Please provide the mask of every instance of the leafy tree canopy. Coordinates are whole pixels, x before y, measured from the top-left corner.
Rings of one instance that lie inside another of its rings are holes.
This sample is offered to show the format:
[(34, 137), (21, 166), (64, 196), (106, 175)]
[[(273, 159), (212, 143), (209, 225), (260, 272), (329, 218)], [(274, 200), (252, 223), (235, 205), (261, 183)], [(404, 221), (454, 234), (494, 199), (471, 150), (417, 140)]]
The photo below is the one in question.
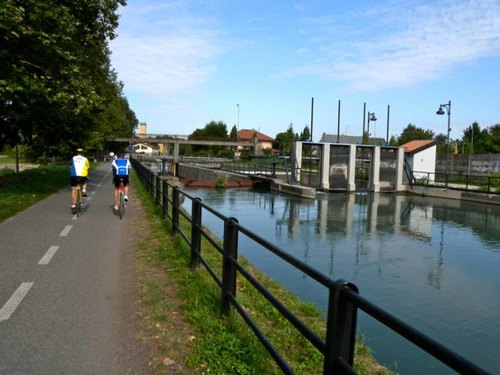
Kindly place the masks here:
[(401, 134), (398, 139), (398, 145), (402, 145), (411, 141), (415, 140), (430, 139), (434, 139), (434, 132), (430, 130), (425, 130), (421, 128), (416, 127), (415, 125), (410, 123), (406, 127)]
[(237, 128), (236, 125), (234, 125), (231, 130), (229, 136), (230, 140), (235, 141), (237, 140), (238, 136)]
[(310, 141), (311, 139), (311, 133), (309, 127), (310, 126), (305, 126), (305, 127), (301, 133), (299, 137), (299, 140), (302, 141)]
[(478, 153), (482, 154), (487, 153), (496, 153), (500, 152), (500, 124), (493, 125), (485, 129), (481, 129), (480, 125), (476, 122), (474, 122), (463, 131), (462, 139), (461, 139), (464, 152), (471, 153)]
[[(197, 129), (190, 135), (188, 137), (189, 140), (201, 140), (224, 141), (228, 141), (228, 135), (227, 128), (226, 124), (222, 121), (214, 122), (216, 121), (212, 121), (207, 124), (201, 129)], [(191, 148), (192, 152), (196, 155), (207, 156), (225, 156), (227, 149), (223, 146), (208, 146), (192, 145)]]
[(279, 150), (284, 155), (290, 155), (292, 148), (292, 143), (298, 140), (299, 136), (294, 132), (293, 127), (293, 123), (290, 124), (286, 132), (282, 132), (277, 134), (275, 138), (275, 143), (274, 141), (273, 147)]
[(88, 0), (84, 1), (38, 0), (3, 0), (0, 9), (0, 121), (0, 150), (5, 145), (26, 144), (34, 157), (44, 154), (48, 156), (69, 154), (76, 146), (101, 148), (106, 136), (130, 134), (137, 125), (137, 119), (122, 94), (122, 86), (110, 66), (108, 41), (114, 38), (118, 20), (116, 12), (119, 5), (125, 6), (125, 0)]
[(192, 134), (188, 136), (188, 139), (193, 140), (222, 140), (227, 141), (228, 135), (227, 128), (226, 124), (222, 121), (214, 122), (216, 121), (211, 121), (210, 123), (206, 124), (204, 128), (200, 129), (196, 129)]

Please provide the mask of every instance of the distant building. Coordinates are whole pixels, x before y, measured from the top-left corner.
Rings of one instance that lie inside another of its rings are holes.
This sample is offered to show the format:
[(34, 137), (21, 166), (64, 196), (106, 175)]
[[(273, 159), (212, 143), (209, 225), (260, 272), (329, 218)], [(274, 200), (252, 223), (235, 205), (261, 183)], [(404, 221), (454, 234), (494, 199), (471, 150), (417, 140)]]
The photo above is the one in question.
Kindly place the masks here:
[(137, 154), (142, 154), (151, 155), (157, 153), (157, 151), (155, 150), (150, 146), (146, 144), (140, 143), (133, 145), (133, 152)]
[[(363, 140), (362, 136), (353, 136), (343, 135), (329, 134), (323, 133), (323, 134), (320, 140), (321, 143), (331, 143), (354, 144), (363, 144)], [(385, 145), (386, 143), (385, 138), (378, 138), (370, 137), (367, 144), (372, 145)]]
[(425, 179), (430, 181), (434, 181), (435, 177), (437, 148), (435, 140), (414, 140), (400, 146), (404, 148), (405, 154), (405, 161), (408, 165), (413, 173), (414, 179)]
[(267, 135), (252, 129), (242, 129), (237, 132), (238, 141), (249, 142), (256, 142), (256, 153), (261, 155), (263, 150), (272, 150), (272, 147), (274, 140), (273, 138)]
[(139, 125), (138, 137), (141, 138), (146, 138), (147, 132), (147, 124), (145, 122), (141, 122)]

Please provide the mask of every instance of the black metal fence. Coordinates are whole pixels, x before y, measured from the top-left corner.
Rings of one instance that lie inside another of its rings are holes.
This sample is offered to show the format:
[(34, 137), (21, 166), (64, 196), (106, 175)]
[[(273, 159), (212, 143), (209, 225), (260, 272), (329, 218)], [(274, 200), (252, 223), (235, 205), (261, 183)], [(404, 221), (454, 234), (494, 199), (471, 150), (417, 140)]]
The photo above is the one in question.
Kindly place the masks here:
[[(358, 289), (355, 285), (344, 280), (333, 280), (239, 224), (236, 218), (225, 216), (205, 204), (201, 200), (186, 193), (136, 160), (131, 160), (140, 179), (162, 209), (163, 215), (172, 222), (172, 233), (181, 236), (190, 247), (192, 268), (203, 265), (221, 290), (221, 313), (226, 316), (232, 307), (238, 312), (280, 368), (286, 374), (294, 374), (291, 367), (237, 299), (236, 288), (238, 278), (243, 277), (324, 356), (323, 374), (354, 374), (353, 365), (357, 315), (359, 310), (376, 320), (437, 359), (450, 368), (462, 374), (487, 374), (488, 372), (397, 318), (360, 295)], [(289, 310), (245, 268), (238, 262), (239, 236), (244, 236), (281, 259), (328, 289), (328, 302), (326, 318), (326, 338), (320, 337), (299, 318)], [(203, 226), (203, 215), (206, 211), (220, 219), (223, 230), (222, 247)], [(222, 270), (214, 270), (204, 258), (201, 249), (201, 238), (206, 239), (222, 257)], [(181, 215), (190, 223), (190, 233), (183, 232), (179, 224)], [(180, 202), (184, 199), (191, 200), (191, 215), (183, 211)]]
[(478, 175), (447, 173), (437, 173), (413, 171), (413, 184), (417, 185), (433, 187), (443, 187), (456, 190), (466, 191), (491, 194), (500, 194), (500, 175)]

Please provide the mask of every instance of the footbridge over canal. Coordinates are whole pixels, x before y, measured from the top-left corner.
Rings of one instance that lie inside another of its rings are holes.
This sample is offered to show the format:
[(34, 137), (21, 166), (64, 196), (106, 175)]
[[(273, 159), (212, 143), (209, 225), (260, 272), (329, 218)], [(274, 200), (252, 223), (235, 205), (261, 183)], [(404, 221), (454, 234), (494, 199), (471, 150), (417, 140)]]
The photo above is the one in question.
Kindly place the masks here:
[(144, 143), (150, 144), (163, 145), (163, 149), (165, 150), (165, 155), (173, 157), (175, 161), (178, 161), (180, 154), (180, 145), (216, 146), (220, 146), (231, 147), (237, 149), (248, 148), (252, 149), (254, 154), (257, 152), (258, 146), (257, 140), (251, 142), (235, 140), (237, 141), (229, 140), (197, 140), (187, 139), (187, 136), (168, 135), (156, 134), (148, 134), (150, 135), (145, 135), (129, 137), (120, 137), (108, 139), (108, 141), (112, 142), (127, 143), (131, 144)]

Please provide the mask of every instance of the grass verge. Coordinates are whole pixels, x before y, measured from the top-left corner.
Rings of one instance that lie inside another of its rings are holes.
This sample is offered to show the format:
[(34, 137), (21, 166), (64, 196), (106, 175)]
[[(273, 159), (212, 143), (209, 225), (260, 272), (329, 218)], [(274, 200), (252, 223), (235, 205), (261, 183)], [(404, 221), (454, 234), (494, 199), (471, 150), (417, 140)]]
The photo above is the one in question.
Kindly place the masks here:
[(16, 174), (12, 169), (0, 169), (0, 221), (1, 222), (41, 200), (65, 186), (69, 184), (69, 173), (68, 166), (58, 165), (29, 169)]
[[(196, 270), (190, 267), (190, 251), (182, 236), (171, 236), (171, 222), (162, 219), (160, 210), (142, 186), (136, 185), (136, 190), (144, 206), (151, 230), (139, 253), (139, 260), (157, 270), (155, 280), (141, 280), (142, 297), (145, 303), (145, 319), (153, 330), (152, 337), (159, 337), (155, 344), (153, 365), (157, 373), (168, 373), (169, 366), (182, 362), (185, 373), (220, 374), (281, 374), (281, 371), (241, 317), (236, 312), (223, 319), (220, 313), (221, 291), (203, 266)], [(297, 374), (322, 374), (323, 357), (307, 340), (242, 278), (238, 279), (237, 298), (285, 358)], [(325, 335), (325, 322), (320, 313), (313, 305), (303, 303), (278, 284), (271, 280), (240, 258), (245, 267), (292, 311), (321, 337)], [(388, 370), (377, 364), (368, 347), (358, 339), (355, 368), (359, 374), (391, 374)], [(202, 253), (210, 267), (217, 272), (221, 269), (221, 256), (206, 239), (202, 239)], [(181, 217), (181, 230), (189, 236), (189, 223)], [(170, 340), (177, 335), (176, 343), (182, 343), (174, 352)], [(182, 315), (182, 325), (178, 320)]]

